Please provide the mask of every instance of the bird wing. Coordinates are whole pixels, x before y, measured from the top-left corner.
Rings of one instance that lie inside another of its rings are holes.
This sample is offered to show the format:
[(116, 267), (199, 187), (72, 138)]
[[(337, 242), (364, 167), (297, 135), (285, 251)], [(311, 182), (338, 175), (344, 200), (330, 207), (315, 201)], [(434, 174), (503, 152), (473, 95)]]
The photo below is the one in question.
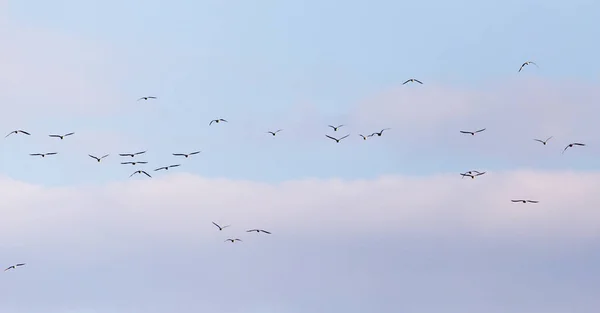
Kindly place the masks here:
[(335, 130), (337, 128), (331, 125), (328, 125), (328, 127), (330, 127)]
[(228, 122), (228, 121), (224, 119), (220, 119), (220, 121), (227, 122)]
[(274, 132), (277, 133), (283, 130), (284, 129), (278, 129), (278, 130)]
[(150, 96), (146, 98), (153, 99), (157, 99), (157, 97), (151, 96)]
[(176, 165), (171, 165), (167, 167), (173, 168), (174, 167), (178, 167), (181, 165), (179, 164), (174, 164)]
[(217, 224), (214, 222), (211, 223), (214, 225), (220, 229), (222, 228)]
[(271, 234), (271, 232), (264, 230), (258, 230), (267, 234)]
[(546, 142), (553, 138), (553, 136), (551, 136), (547, 138), (546, 141)]
[(6, 135), (5, 138), (9, 136), (14, 133), (16, 133), (16, 131), (12, 131)]
[(154, 170), (155, 171), (159, 171), (160, 170), (167, 169), (167, 167), (160, 167)]
[(102, 159), (106, 157), (110, 155), (108, 154), (105, 155), (100, 158)]
[(98, 160), (100, 159), (92, 155), (88, 154), (88, 156), (97, 160)]
[(383, 131), (388, 130), (390, 130), (390, 128), (384, 128), (386, 129), (382, 129), (380, 133), (383, 133)]
[(537, 141), (543, 143), (545, 142), (539, 139), (534, 139), (532, 140)]
[(142, 164), (146, 164), (149, 162), (143, 161), (137, 161), (139, 162), (134, 162), (137, 163)]
[(487, 172), (477, 172), (476, 176), (480, 176), (486, 173)]
[(194, 155), (199, 153), (202, 151), (196, 151), (194, 152), (188, 154), (190, 155)]
[(486, 130), (486, 128), (478, 130), (475, 132), (478, 133)]
[(174, 156), (185, 156), (185, 154), (177, 153), (173, 153)]
[(127, 153), (122, 153), (124, 154), (119, 154), (119, 156), (133, 156), (133, 154)]
[(534, 200), (527, 200), (527, 202), (533, 203), (537, 203), (540, 201)]
[(415, 79), (414, 81), (418, 83), (423, 84), (421, 81)]
[(335, 138), (328, 135), (325, 135), (326, 137), (336, 141), (339, 140)]
[(10, 269), (14, 269), (16, 267), (14, 266), (10, 266), (3, 271), (6, 271)]
[(462, 133), (469, 134), (473, 132), (465, 131), (459, 131)]
[(146, 151), (142, 151), (140, 152), (134, 153), (134, 155), (138, 155), (148, 152)]
[(238, 241), (242, 242), (241, 241), (243, 240), (237, 238), (233, 240)]
[(30, 154), (30, 156), (40, 156), (43, 154), (36, 153), (34, 154)]
[(249, 232), (260, 231), (258, 229), (250, 229), (252, 230), (248, 230), (245, 232)]
[(562, 154), (563, 153), (570, 147), (570, 146), (571, 145), (567, 145), (563, 150)]
[(27, 135), (29, 135), (31, 134), (27, 132), (22, 130), (19, 130), (17, 131)]
[(340, 138), (339, 140), (345, 139), (345, 138), (349, 137), (350, 134), (346, 135)]
[(584, 146), (586, 145), (582, 143), (573, 143), (573, 145)]
[(46, 155), (55, 155), (58, 153), (56, 152), (49, 152), (51, 153), (46, 153)]
[(360, 134), (358, 135), (360, 136), (364, 139), (366, 139), (366, 137), (364, 135)]
[(142, 97), (137, 100), (138, 101), (139, 101), (146, 98), (147, 97)]
[(520, 72), (525, 65), (527, 65), (527, 62), (526, 62), (522, 64), (518, 72)]
[(62, 137), (59, 135), (52, 134), (50, 135), (49, 136), (49, 137), (58, 138)]
[(521, 202), (524, 200), (511, 200), (511, 201), (516, 203), (517, 202)]
[(68, 133), (63, 136), (69, 136), (74, 134), (74, 132), (70, 132), (72, 133)]
[(134, 164), (134, 162), (121, 162), (121, 164)]
[(147, 176), (151, 178), (153, 176), (150, 176), (147, 172), (143, 171), (140, 171), (143, 173)]
[(411, 81), (410, 79), (406, 81), (402, 84), (404, 85)]
[(133, 172), (130, 176), (131, 177), (137, 173), (139, 173), (139, 171), (137, 171)]

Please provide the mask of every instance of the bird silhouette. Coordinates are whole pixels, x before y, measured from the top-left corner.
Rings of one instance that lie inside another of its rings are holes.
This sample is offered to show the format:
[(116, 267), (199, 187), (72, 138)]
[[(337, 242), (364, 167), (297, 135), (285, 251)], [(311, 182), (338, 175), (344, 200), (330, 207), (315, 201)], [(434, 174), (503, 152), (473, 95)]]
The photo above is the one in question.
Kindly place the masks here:
[(76, 133), (72, 132), (70, 133), (68, 133), (63, 135), (59, 135), (53, 134), (49, 135), (49, 137), (58, 138), (60, 138), (62, 141), (64, 138), (65, 137), (70, 136)]
[(197, 154), (201, 152), (202, 151), (194, 151), (196, 152), (187, 153), (189, 154), (177, 153), (173, 153), (174, 156), (184, 156), (186, 158), (190, 157), (189, 156)]
[(548, 141), (552, 138), (554, 137), (552, 136), (549, 137), (545, 140), (546, 141), (538, 139), (534, 139), (534, 141), (537, 141), (543, 144), (544, 145), (546, 145)]
[(523, 63), (519, 69), (518, 73), (519, 71), (520, 73), (522, 69), (526, 66), (532, 64), (539, 68), (539, 66), (535, 63), (531, 61), (527, 61)]
[(30, 133), (22, 130), (16, 130), (9, 132), (5, 137), (5, 138), (11, 135), (12, 134), (16, 134), (21, 133), (26, 135), (30, 135)]
[(424, 84), (422, 82), (416, 79), (412, 78), (407, 80), (402, 84), (404, 85), (410, 82), (416, 82), (420, 84)]
[(519, 203), (517, 202), (526, 203), (537, 203), (540, 201), (534, 200), (530, 200), (519, 199), (515, 200), (510, 200), (514, 203)]
[(133, 162), (122, 162), (120, 163), (125, 165), (129, 164), (133, 165), (140, 164), (146, 164), (149, 162), (143, 161), (137, 161)]
[(233, 243), (236, 241), (240, 241), (241, 242), (242, 240), (237, 238), (233, 239), (229, 238), (231, 239), (226, 239), (225, 242), (229, 241)]
[(221, 119), (217, 119), (211, 120), (211, 122), (209, 123), (209, 127), (213, 122), (215, 123), (224, 122), (228, 122), (227, 120), (220, 118)]
[(20, 264), (16, 264), (8, 267), (3, 271), (7, 271), (11, 269), (16, 269), (16, 267), (18, 267), (26, 265), (26, 263), (18, 263)]
[(145, 96), (147, 97), (142, 97), (137, 100), (138, 101), (142, 100), (157, 99), (157, 97), (151, 96)]
[(160, 167), (154, 170), (155, 171), (164, 170), (168, 170), (170, 168), (178, 167), (181, 165), (179, 164), (174, 164), (176, 165), (172, 165), (161, 167)]
[(482, 132), (486, 130), (486, 128), (481, 129), (476, 131), (461, 131), (463, 130), (459, 131), (464, 134), (467, 134), (476, 135), (474, 134), (478, 133)]
[(88, 156), (92, 158), (97, 160), (97, 162), (100, 162), (102, 159), (107, 157), (108, 156), (110, 155), (108, 154), (107, 154), (99, 158), (95, 156), (88, 154)]
[(379, 132), (375, 132), (368, 136), (369, 137), (371, 137), (375, 135), (382, 136), (382, 135), (385, 130), (389, 130), (391, 128), (386, 128), (384, 129), (383, 129)]
[(142, 152), (130, 153), (122, 153), (118, 155), (120, 156), (127, 156), (134, 157), (134, 156), (146, 153), (148, 151), (140, 151)]
[(327, 126), (331, 128), (335, 131), (336, 131), (340, 128), (344, 126), (343, 124), (339, 125), (337, 127), (330, 125)]
[(211, 223), (220, 229), (218, 230), (221, 231), (225, 228), (230, 227), (230, 225), (222, 226), (221, 226), (214, 222)]
[(564, 153), (568, 148), (576, 146), (585, 146), (585, 144), (581, 143), (572, 143), (568, 145), (564, 148), (564, 149), (562, 153), (564, 154)]
[(265, 230), (259, 229), (252, 229), (250, 230), (245, 231), (248, 232), (255, 232), (260, 233), (260, 232), (268, 234), (271, 234), (271, 232)]
[(336, 141), (338, 143), (342, 140), (348, 137), (349, 135), (350, 134), (346, 135), (338, 139), (330, 136), (329, 135), (325, 135), (326, 137)]
[(277, 129), (279, 130), (272, 132), (274, 131), (269, 131), (266, 133), (272, 134), (274, 136), (279, 132), (283, 130), (281, 129)]
[(56, 155), (58, 153), (54, 152), (50, 152), (48, 153), (38, 153), (30, 154), (30, 156), (41, 156), (43, 158), (46, 156), (52, 155)]
[(151, 178), (152, 176), (150, 175), (146, 172), (142, 170), (138, 170), (136, 171), (129, 176), (131, 177), (136, 174), (145, 174), (146, 176)]

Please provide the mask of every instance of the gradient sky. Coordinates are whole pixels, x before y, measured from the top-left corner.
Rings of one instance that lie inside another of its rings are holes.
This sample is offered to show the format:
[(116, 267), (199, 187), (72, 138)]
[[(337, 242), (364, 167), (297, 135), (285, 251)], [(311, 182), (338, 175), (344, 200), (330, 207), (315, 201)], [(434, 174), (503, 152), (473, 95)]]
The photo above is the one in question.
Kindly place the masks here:
[[(341, 1), (93, 1), (0, 1), (0, 107), (0, 131), (28, 130), (33, 136), (11, 135), (0, 143), (0, 184), (5, 198), (0, 206), (0, 267), (26, 261), (27, 267), (0, 274), (0, 311), (17, 313), (168, 312), (437, 312), (592, 313), (598, 309), (600, 246), (600, 174), (598, 170), (600, 98), (597, 30), (600, 26), (600, 1)], [(139, 167), (119, 164), (118, 153), (143, 151), (152, 179), (128, 176)], [(462, 180), (457, 173), (475, 168), (489, 172), (480, 178)], [(510, 198), (540, 199), (537, 205), (513, 205)], [(272, 230), (273, 235), (247, 234), (244, 230), (257, 227)], [(368, 134), (389, 127), (383, 136), (362, 140), (358, 134)], [(158, 166), (182, 163), (168, 173), (151, 171)], [(48, 133), (77, 133), (62, 141), (48, 137)], [(177, 159), (170, 154), (203, 151), (189, 159)], [(29, 157), (28, 153), (59, 152), (46, 159)], [(486, 131), (473, 137), (458, 132), (486, 127)], [(568, 142), (587, 143), (560, 154)], [(351, 136), (337, 144), (324, 135)], [(111, 154), (99, 164), (86, 156)], [(224, 238), (243, 237), (243, 243), (225, 244)], [(522, 63), (529, 60), (539, 64), (517, 72)], [(211, 222), (233, 225), (220, 233)], [(417, 78), (425, 83), (401, 85), (407, 78)], [(553, 136), (547, 147), (532, 141)], [(226, 118), (230, 123), (207, 125), (215, 118)], [(156, 101), (135, 101), (142, 96), (158, 96)], [(347, 125), (333, 133), (326, 125)], [(276, 138), (265, 132), (282, 128)]]

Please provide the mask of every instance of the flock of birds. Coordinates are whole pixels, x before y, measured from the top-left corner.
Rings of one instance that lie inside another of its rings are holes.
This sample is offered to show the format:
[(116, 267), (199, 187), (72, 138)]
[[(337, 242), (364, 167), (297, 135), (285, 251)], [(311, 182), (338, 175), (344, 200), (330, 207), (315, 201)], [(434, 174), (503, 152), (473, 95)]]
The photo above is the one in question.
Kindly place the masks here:
[[(475, 170), (471, 170), (460, 174), (462, 178), (466, 177), (475, 178), (487, 173)], [(390, 130), (390, 128), (385, 128), (378, 132), (374, 132), (368, 135), (358, 134), (364, 141), (376, 135), (380, 138), (385, 130)], [(173, 153), (172, 156), (188, 158), (201, 152), (200, 150), (187, 153)], [(139, 155), (146, 154), (147, 150), (133, 153), (120, 153), (119, 156), (133, 158)], [(49, 137), (63, 140), (67, 137), (74, 135), (74, 131), (63, 135), (57, 134), (50, 134)], [(485, 131), (486, 127), (475, 131), (469, 131), (461, 130), (460, 133), (474, 136)], [(10, 131), (5, 137), (6, 138), (14, 134), (21, 134), (30, 136), (30, 133), (21, 129)], [(511, 202), (516, 203), (539, 203), (539, 200), (521, 199), (512, 199)], [(338, 138), (326, 134), (325, 136), (337, 143), (350, 136), (350, 133)], [(169, 169), (181, 166), (181, 164), (173, 164), (166, 166), (158, 167), (153, 171), (169, 170)], [(569, 148), (577, 146), (585, 146), (585, 143), (574, 142), (567, 145), (562, 151), (563, 154)], [(30, 156), (38, 156), (43, 157), (59, 154), (56, 152), (48, 152), (44, 153), (31, 153)], [(126, 161), (120, 163), (124, 165), (131, 165), (146, 164), (149, 162), (141, 161)], [(209, 125), (221, 123), (229, 123), (226, 119), (220, 118), (210, 120)], [(152, 176), (144, 170), (135, 170), (129, 177), (140, 173), (152, 179)], [(106, 154), (100, 157), (89, 154), (87, 156), (99, 162), (110, 155)], [(248, 229), (247, 233), (254, 232), (258, 233), (271, 234), (271, 232), (261, 229)], [(405, 81), (403, 85), (410, 83), (424, 84), (419, 79), (412, 78)], [(537, 64), (531, 61), (526, 61), (520, 67), (518, 72), (522, 71), (524, 67), (532, 64), (537, 67)], [(19, 263), (8, 267), (4, 271), (15, 269), (24, 265), (27, 263)], [(335, 133), (345, 125), (341, 124), (336, 126), (332, 125), (328, 125)], [(221, 226), (213, 221), (213, 225), (217, 227), (220, 232), (232, 225)], [(224, 242), (242, 242), (241, 238), (227, 238)], [(551, 136), (544, 140), (538, 139), (533, 140), (541, 143), (545, 146), (552, 137)], [(154, 96), (146, 96), (138, 99), (137, 101), (144, 100), (153, 100), (158, 98)], [(268, 131), (265, 133), (275, 136), (284, 129), (279, 129), (274, 131)]]

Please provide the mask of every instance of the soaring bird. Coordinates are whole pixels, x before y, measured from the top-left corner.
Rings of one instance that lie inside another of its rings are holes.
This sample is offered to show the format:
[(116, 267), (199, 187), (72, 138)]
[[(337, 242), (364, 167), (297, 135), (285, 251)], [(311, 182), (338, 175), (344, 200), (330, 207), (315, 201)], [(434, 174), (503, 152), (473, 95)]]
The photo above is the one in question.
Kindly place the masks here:
[(240, 241), (240, 242), (243, 240), (236, 238), (234, 239), (226, 239), (225, 242), (229, 241), (233, 243), (236, 241)]
[(178, 167), (181, 165), (179, 164), (174, 164), (176, 165), (171, 165), (158, 168), (153, 171), (165, 170), (168, 170), (169, 168)]
[(106, 157), (110, 155), (108, 154), (107, 154), (99, 158), (95, 156), (88, 154), (88, 156), (95, 159), (99, 162), (102, 161), (100, 160)]
[(48, 136), (50, 137), (56, 138), (65, 139), (63, 138), (74, 134), (74, 132), (70, 132), (72, 133), (68, 133), (63, 135), (60, 135), (52, 134)]
[(10, 266), (3, 271), (7, 271), (11, 269), (16, 269), (16, 267), (24, 266), (27, 263), (21, 263), (17, 264)]
[(367, 140), (367, 137), (369, 137), (369, 136), (365, 136), (361, 134), (358, 135), (364, 139), (362, 140)]
[(151, 96), (145, 96), (147, 97), (142, 97), (137, 100), (138, 101), (142, 100), (157, 99), (157, 97)]
[(585, 146), (585, 144), (581, 143), (572, 143), (568, 145), (564, 148), (564, 149), (562, 153), (563, 153), (569, 148), (575, 146)]
[(15, 130), (13, 131), (12, 131), (5, 136), (5, 138), (11, 135), (11, 134), (15, 134), (20, 133), (27, 135), (29, 135), (31, 134), (27, 132), (22, 130)]
[(222, 226), (219, 225), (214, 222), (211, 223), (220, 229), (218, 230), (221, 231), (225, 228), (230, 227), (230, 225)]
[(134, 157), (134, 156), (142, 154), (148, 152), (146, 151), (141, 151), (143, 152), (129, 153), (123, 153), (118, 155), (121, 156), (127, 156)]
[(335, 131), (336, 131), (343, 126), (345, 125), (342, 124), (336, 127), (331, 125), (328, 125), (328, 127), (330, 127)]
[(173, 153), (174, 156), (184, 156), (186, 158), (190, 157), (189, 156), (197, 154), (201, 152), (202, 151), (194, 151), (196, 152), (187, 153), (189, 154), (177, 153)]
[(534, 200), (530, 200), (519, 199), (515, 200), (510, 200), (514, 203), (519, 203), (517, 202), (526, 203), (537, 203), (540, 201)]
[(151, 178), (151, 175), (150, 175), (146, 172), (142, 170), (138, 170), (136, 171), (129, 176), (131, 177), (136, 174), (144, 174), (149, 177)]
[(371, 137), (375, 135), (382, 136), (382, 135), (385, 130), (389, 130), (391, 128), (387, 128), (383, 129), (379, 132), (375, 132), (368, 136)]
[(518, 72), (519, 72), (526, 66), (532, 64), (539, 68), (539, 66), (535, 63), (531, 61), (527, 61), (523, 63), (520, 68)]
[(277, 135), (275, 134), (279, 132), (283, 130), (282, 129), (278, 129), (278, 130), (274, 132), (273, 131), (269, 131), (266, 133), (272, 134), (273, 136)]
[(416, 82), (420, 84), (424, 84), (422, 82), (416, 79), (413, 78), (409, 79), (402, 84), (404, 85), (410, 82)]
[(259, 233), (262, 232), (267, 234), (271, 234), (272, 233), (265, 230), (259, 229), (250, 229), (252, 230), (247, 230), (247, 232), (255, 232)]
[(140, 164), (146, 164), (149, 162), (143, 161), (137, 161), (135, 162), (121, 162), (121, 164), (129, 164), (133, 165)]
[(461, 131), (463, 130), (459, 131), (464, 134), (468, 134), (475, 135), (477, 133), (482, 132), (486, 130), (486, 128), (481, 129), (476, 131)]
[(30, 154), (30, 156), (39, 156), (44, 157), (50, 155), (55, 155), (58, 153), (56, 152), (51, 152), (47, 153), (38, 153)]
[(478, 176), (484, 175), (486, 172), (469, 171), (469, 172), (464, 173), (460, 173), (464, 179), (464, 177), (471, 177), (473, 179)]
[(221, 119), (217, 119), (211, 120), (211, 122), (209, 123), (209, 127), (213, 122), (217, 123), (222, 122), (228, 122), (227, 120), (220, 118)]
[(545, 141), (538, 139), (534, 139), (534, 141), (537, 141), (543, 144), (544, 145), (546, 145), (548, 141), (552, 138), (554, 137), (552, 136), (548, 137)]
[(350, 134), (346, 135), (338, 139), (330, 136), (329, 135), (325, 135), (326, 137), (336, 141), (338, 143), (343, 139), (347, 138), (349, 135)]

